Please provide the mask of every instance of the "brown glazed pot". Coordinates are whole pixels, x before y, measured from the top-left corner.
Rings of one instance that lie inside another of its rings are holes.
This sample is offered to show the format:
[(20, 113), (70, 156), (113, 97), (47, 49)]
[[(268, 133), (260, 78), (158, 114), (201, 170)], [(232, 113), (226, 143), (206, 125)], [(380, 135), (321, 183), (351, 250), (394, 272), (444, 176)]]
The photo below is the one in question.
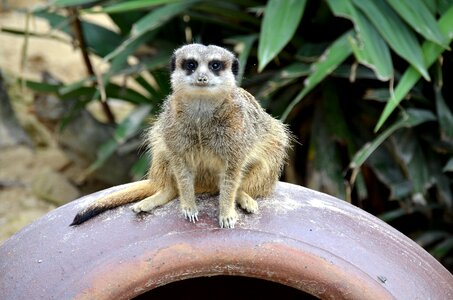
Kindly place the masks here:
[(217, 215), (217, 197), (200, 196), (199, 200), (199, 223), (193, 224), (183, 219), (176, 200), (148, 214), (137, 216), (126, 206), (106, 212), (77, 227), (68, 227), (76, 212), (99, 197), (125, 186), (116, 187), (87, 196), (56, 209), (7, 240), (0, 248), (0, 299), (128, 299), (136, 297), (157, 299), (182, 296), (186, 299), (227, 299), (250, 298), (256, 295), (289, 299), (314, 298), (310, 295), (325, 299), (453, 299), (453, 276), (428, 253), (407, 237), (373, 216), (339, 199), (295, 185), (279, 183), (272, 198), (259, 199), (259, 213), (254, 215), (241, 214), (235, 229), (219, 229)]

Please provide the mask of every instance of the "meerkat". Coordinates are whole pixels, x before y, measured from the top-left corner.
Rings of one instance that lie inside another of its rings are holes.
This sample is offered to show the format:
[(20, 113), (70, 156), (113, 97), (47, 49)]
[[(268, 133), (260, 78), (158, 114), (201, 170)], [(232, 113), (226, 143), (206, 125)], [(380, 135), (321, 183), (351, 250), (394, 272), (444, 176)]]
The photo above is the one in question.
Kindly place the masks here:
[(118, 191), (96, 201), (78, 213), (71, 225), (78, 225), (98, 214), (115, 207), (140, 200), (130, 207), (135, 213), (148, 212), (179, 197), (181, 211), (184, 217), (192, 222), (198, 221), (198, 211), (196, 201), (196, 194), (203, 193), (219, 194), (219, 225), (223, 228), (234, 228), (238, 215), (235, 208), (237, 203), (241, 208), (250, 213), (256, 213), (258, 209), (256, 198), (270, 195), (281, 173), (290, 141), (289, 131), (283, 123), (268, 114), (251, 94), (236, 85), (236, 78), (239, 68), (239, 61), (232, 52), (218, 46), (197, 44), (190, 44), (177, 49), (172, 56), (171, 65), (171, 82), (172, 92), (165, 100), (160, 114), (152, 125), (147, 135), (147, 143), (150, 149), (152, 160), (147, 180), (137, 182), (128, 188)]

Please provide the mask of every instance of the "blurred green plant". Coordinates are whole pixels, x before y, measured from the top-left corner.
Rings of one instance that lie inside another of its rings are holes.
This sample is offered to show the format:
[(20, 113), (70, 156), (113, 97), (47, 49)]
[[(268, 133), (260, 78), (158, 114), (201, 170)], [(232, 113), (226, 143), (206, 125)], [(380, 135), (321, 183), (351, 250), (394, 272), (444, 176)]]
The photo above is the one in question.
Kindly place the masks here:
[[(166, 65), (172, 50), (189, 41), (225, 45), (237, 52), (241, 63), (239, 82), (254, 94), (269, 111), (289, 123), (301, 144), (295, 145), (285, 175), (286, 180), (324, 191), (367, 209), (411, 236), (451, 269), (453, 265), (453, 199), (451, 185), (453, 166), (453, 115), (451, 111), (452, 87), (450, 83), (453, 79), (453, 63), (450, 47), (453, 36), (453, 0), (337, 0), (315, 1), (244, 0), (222, 1), (198, 0), (181, 1), (175, 0), (58, 0), (28, 12), (31, 16), (46, 19), (54, 30), (67, 33), (86, 55), (87, 77), (78, 82), (52, 85), (27, 80), (27, 86), (37, 91), (55, 93), (63, 99), (77, 97), (82, 106), (92, 101), (101, 101), (108, 108), (109, 99), (120, 99), (139, 105), (139, 109), (119, 125), (115, 135), (98, 153), (99, 160), (91, 167), (96, 168), (132, 135), (140, 130), (148, 113), (155, 114), (169, 90), (169, 76)], [(84, 16), (90, 14), (104, 14), (110, 18), (118, 29), (113, 30), (87, 21)], [(52, 33), (45, 35), (3, 27), (2, 32), (57, 39)], [(89, 66), (89, 55), (99, 56), (108, 67), (102, 74), (97, 66)], [(112, 78), (123, 76), (140, 88), (112, 83)], [(144, 170), (145, 161), (133, 170)], [(138, 63), (130, 64), (131, 56), (138, 58)]]

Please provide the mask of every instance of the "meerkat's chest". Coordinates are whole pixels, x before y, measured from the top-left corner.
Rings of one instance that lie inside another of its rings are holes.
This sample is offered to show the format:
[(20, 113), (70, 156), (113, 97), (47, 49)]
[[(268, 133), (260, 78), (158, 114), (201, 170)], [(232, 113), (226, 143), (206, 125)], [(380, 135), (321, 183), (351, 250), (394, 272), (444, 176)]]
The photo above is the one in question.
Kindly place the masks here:
[(237, 138), (231, 128), (220, 120), (213, 117), (209, 117), (205, 116), (204, 118), (192, 119), (181, 122), (177, 128), (175, 128), (175, 138), (168, 141), (176, 151), (183, 155), (194, 158), (192, 160), (208, 158), (211, 162), (215, 156), (222, 160), (223, 158), (228, 156), (228, 152), (237, 145)]
[(181, 134), (195, 143), (212, 143), (217, 144), (230, 136), (233, 131), (231, 120), (224, 114), (222, 110), (207, 103), (201, 101), (192, 105), (187, 107), (186, 107), (184, 111), (180, 112), (179, 119), (180, 117)]
[(180, 103), (172, 107), (172, 112), (168, 115), (170, 120), (164, 127), (165, 133), (164, 133), (166, 142), (171, 149), (181, 155), (195, 155), (206, 156), (206, 152), (217, 156), (224, 157), (228, 156), (230, 151), (237, 151), (233, 148), (239, 147), (243, 140), (240, 135), (242, 131), (237, 129), (242, 122), (240, 111), (234, 110), (234, 106), (223, 103), (215, 103), (207, 101), (194, 101)]
[(222, 124), (222, 121), (213, 117), (206, 116), (190, 120), (184, 124), (180, 131), (181, 139), (184, 139), (188, 146), (187, 150), (191, 149), (196, 150), (202, 148), (216, 152), (232, 142), (231, 130), (227, 124)]

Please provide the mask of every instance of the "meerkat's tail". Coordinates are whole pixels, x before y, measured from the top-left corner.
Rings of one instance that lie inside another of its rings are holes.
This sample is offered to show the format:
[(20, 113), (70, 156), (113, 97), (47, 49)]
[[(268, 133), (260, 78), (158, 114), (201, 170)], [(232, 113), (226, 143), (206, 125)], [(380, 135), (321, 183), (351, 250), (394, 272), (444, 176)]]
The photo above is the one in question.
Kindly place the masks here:
[(79, 225), (97, 215), (108, 210), (122, 205), (140, 200), (152, 195), (158, 190), (153, 183), (148, 180), (142, 180), (144, 181), (139, 181), (132, 184), (128, 187), (99, 199), (91, 204), (89, 206), (78, 212), (70, 226)]

